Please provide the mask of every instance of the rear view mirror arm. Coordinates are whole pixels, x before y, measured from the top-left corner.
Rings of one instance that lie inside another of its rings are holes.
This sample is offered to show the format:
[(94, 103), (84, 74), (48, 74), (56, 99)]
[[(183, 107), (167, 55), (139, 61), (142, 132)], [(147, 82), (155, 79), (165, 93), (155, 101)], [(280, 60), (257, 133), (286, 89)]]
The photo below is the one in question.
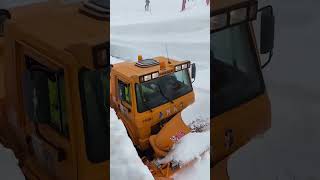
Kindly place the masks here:
[(270, 50), (268, 59), (261, 67), (261, 69), (264, 69), (271, 61), (273, 55), (273, 51), (271, 51)]

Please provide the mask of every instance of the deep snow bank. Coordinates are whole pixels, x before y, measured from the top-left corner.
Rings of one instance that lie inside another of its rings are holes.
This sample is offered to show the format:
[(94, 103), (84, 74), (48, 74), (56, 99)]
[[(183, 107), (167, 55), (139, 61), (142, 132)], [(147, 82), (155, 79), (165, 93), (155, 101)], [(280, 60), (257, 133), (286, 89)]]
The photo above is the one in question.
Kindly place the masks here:
[(110, 108), (110, 132), (111, 136), (110, 141), (111, 145), (110, 150), (111, 155), (110, 160), (110, 176), (111, 180), (121, 179), (122, 180), (130, 179), (131, 180), (149, 180), (153, 179), (152, 175), (148, 169), (143, 163), (140, 159), (130, 139), (127, 134), (126, 129), (122, 121), (118, 119), (116, 115), (114, 110)]

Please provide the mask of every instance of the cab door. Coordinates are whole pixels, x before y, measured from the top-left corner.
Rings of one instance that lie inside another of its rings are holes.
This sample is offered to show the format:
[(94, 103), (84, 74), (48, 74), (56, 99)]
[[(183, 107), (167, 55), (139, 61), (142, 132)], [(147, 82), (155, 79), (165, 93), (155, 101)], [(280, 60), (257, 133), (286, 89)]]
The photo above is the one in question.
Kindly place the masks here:
[(118, 107), (123, 117), (124, 116), (127, 120), (131, 120), (133, 117), (132, 105), (132, 101), (131, 84), (127, 81), (121, 78), (117, 78), (116, 83), (117, 83), (117, 87), (116, 92), (117, 90), (117, 95)]
[(134, 117), (133, 104), (132, 88), (132, 84), (130, 83), (126, 80), (125, 79), (118, 76), (117, 78), (116, 76), (116, 91), (117, 107), (120, 113), (121, 118), (126, 126), (128, 132), (132, 139), (135, 144), (139, 142), (135, 141), (137, 140), (137, 136), (135, 128), (136, 128), (135, 122), (133, 121)]
[(25, 46), (20, 49), (19, 58), (20, 62), (23, 92), (23, 100), (25, 115), (24, 127), (25, 131), (25, 138), (27, 149), (26, 159), (24, 163), (24, 167), (27, 171), (40, 179), (77, 179), (76, 168), (76, 160), (70, 133), (70, 124), (71, 114), (67, 88), (68, 78), (68, 73), (64, 67), (55, 63), (52, 59), (42, 55), (33, 49)]

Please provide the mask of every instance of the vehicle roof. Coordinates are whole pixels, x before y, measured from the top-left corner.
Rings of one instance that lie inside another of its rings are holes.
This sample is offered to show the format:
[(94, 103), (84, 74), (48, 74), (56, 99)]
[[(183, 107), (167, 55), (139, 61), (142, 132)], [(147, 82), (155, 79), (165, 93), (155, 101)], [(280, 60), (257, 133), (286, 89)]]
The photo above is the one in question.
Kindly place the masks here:
[[(112, 69), (116, 71), (124, 76), (128, 78), (135, 76), (140, 76), (152, 73), (158, 71), (160, 71), (160, 65), (157, 65), (145, 68), (137, 67), (135, 62), (129, 61), (131, 62), (124, 62), (118, 63), (113, 65)], [(182, 64), (187, 62), (189, 61), (180, 61), (174, 60), (169, 58), (169, 60), (171, 64), (168, 64), (168, 58), (160, 56), (160, 57), (151, 58), (159, 62), (163, 60), (166, 64), (166, 70), (174, 70), (175, 66), (179, 64)]]
[(80, 13), (79, 12), (80, 3), (74, 3), (69, 5), (63, 4), (58, 5), (48, 2), (43, 3), (37, 3), (25, 6), (17, 7), (10, 10), (12, 17), (12, 21), (20, 30), (34, 38), (52, 47), (59, 49), (65, 49), (73, 45), (81, 43), (96, 44), (109, 41), (109, 22), (105, 21), (97, 20)]
[(250, 0), (213, 0), (213, 1), (210, 6), (211, 6), (211, 11), (216, 11), (224, 8), (229, 7), (233, 5), (245, 2), (252, 1)]

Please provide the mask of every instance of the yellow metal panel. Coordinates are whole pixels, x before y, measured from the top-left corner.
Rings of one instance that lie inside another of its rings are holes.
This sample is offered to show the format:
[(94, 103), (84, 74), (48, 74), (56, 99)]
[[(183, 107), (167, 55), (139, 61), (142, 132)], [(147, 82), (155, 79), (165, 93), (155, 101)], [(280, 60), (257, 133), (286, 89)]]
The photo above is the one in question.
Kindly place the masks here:
[[(253, 138), (260, 134), (263, 134), (266, 130), (270, 128), (271, 124), (271, 109), (269, 99), (267, 94), (263, 94), (250, 101), (219, 116), (213, 119), (213, 126), (211, 126), (211, 142), (213, 143), (214, 151), (213, 164), (217, 163), (227, 157), (234, 152), (249, 142)], [(226, 142), (225, 134), (228, 129), (233, 130), (233, 143), (230, 148), (225, 145)]]

